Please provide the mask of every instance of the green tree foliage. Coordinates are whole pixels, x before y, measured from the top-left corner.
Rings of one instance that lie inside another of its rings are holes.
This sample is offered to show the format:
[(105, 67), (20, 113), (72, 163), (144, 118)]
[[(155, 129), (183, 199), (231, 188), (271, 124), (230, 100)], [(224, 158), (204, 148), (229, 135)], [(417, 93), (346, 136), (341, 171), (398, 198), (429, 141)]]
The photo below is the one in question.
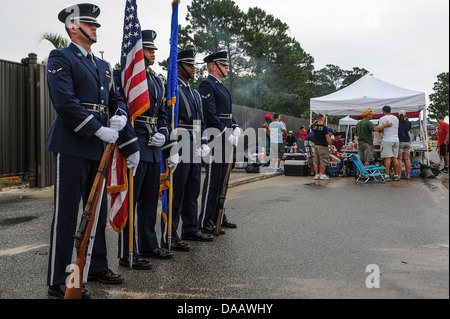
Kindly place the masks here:
[(280, 112), (286, 114), (300, 116), (303, 111), (309, 107), (309, 98), (313, 95), (312, 85), (313, 58), (303, 50), (299, 43), (288, 35), (289, 26), (257, 7), (249, 9), (245, 16), (244, 41), (245, 52), (249, 57), (249, 66), (253, 77), (254, 97), (254, 107)]
[(345, 71), (345, 77), (342, 83), (341, 89), (346, 87), (352, 84), (358, 80), (362, 77), (367, 74), (370, 74), (370, 72), (363, 68), (354, 67), (352, 70), (349, 70)]
[(434, 84), (434, 88), (433, 89), (434, 93), (430, 94), (429, 98), (431, 103), (428, 108), (430, 113), (430, 117), (435, 119), (439, 115), (443, 115), (444, 117), (449, 115), (449, 72), (445, 72), (447, 73), (442, 73), (437, 76), (437, 80)]
[(315, 72), (315, 92), (317, 96), (324, 96), (333, 93), (346, 87), (358, 80), (365, 75), (370, 73), (366, 69), (362, 68), (355, 67), (351, 70), (343, 70), (338, 66), (329, 63), (326, 67), (319, 70)]
[[(235, 103), (252, 107), (267, 109), (290, 115), (300, 116), (303, 112), (309, 108), (309, 99), (314, 95), (312, 78), (313, 58), (305, 52), (297, 41), (288, 35), (289, 27), (278, 19), (258, 8), (250, 8), (246, 14), (232, 0), (193, 0), (188, 9), (186, 20), (189, 24), (184, 27), (180, 26), (180, 33), (179, 38), (180, 48), (195, 47), (199, 53), (207, 54), (221, 50), (228, 51), (230, 59), (230, 71), (225, 83), (230, 89)], [(206, 76), (205, 67), (197, 72), (197, 82)]]
[(40, 41), (45, 40), (49, 41), (55, 48), (55, 49), (59, 49), (67, 47), (69, 43), (69, 40), (58, 34), (56, 33), (44, 32), (41, 34), (41, 38)]
[[(308, 118), (309, 112), (310, 98), (329, 94), (348, 86), (369, 72), (362, 68), (355, 67), (351, 70), (343, 70), (338, 66), (330, 64), (324, 68), (315, 72), (313, 64), (315, 59), (303, 50), (299, 42), (289, 35), (289, 26), (272, 15), (257, 7), (249, 8), (247, 12), (243, 12), (233, 0), (194, 0), (188, 7), (188, 12), (186, 17), (187, 25), (179, 28), (179, 37), (180, 49), (195, 48), (201, 56), (225, 49), (229, 54), (230, 69), (228, 78), (223, 81), (230, 89), (234, 103), (300, 117)], [(207, 76), (206, 65), (198, 67), (194, 86), (198, 85), (202, 79)]]
[[(64, 48), (68, 46), (70, 41), (66, 38), (56, 33), (46, 32), (42, 32), (39, 41), (40, 42), (43, 40), (49, 41), (55, 48), (55, 49), (59, 49)], [(45, 65), (47, 64), (47, 58), (48, 60), (47, 56), (43, 61), (39, 63)]]
[[(323, 96), (331, 94), (348, 86), (352, 84), (359, 79), (370, 72), (363, 68), (354, 67), (352, 70), (343, 70), (338, 66), (329, 63), (326, 67), (314, 72), (315, 90), (316, 96)], [(328, 117), (328, 122), (331, 123), (338, 124), (341, 117), (335, 116)]]
[[(230, 66), (228, 78), (231, 93), (234, 97), (235, 91), (235, 78), (239, 74), (243, 57), (242, 40), (242, 21), (243, 13), (236, 4), (232, 1), (227, 0), (223, 1), (217, 0), (193, 0), (191, 4), (188, 8), (186, 19), (188, 23), (187, 27), (180, 26), (179, 31), (179, 37), (180, 49), (192, 47), (196, 48), (197, 52), (206, 55), (218, 51), (228, 51)], [(197, 70), (197, 82), (206, 76), (206, 66)]]

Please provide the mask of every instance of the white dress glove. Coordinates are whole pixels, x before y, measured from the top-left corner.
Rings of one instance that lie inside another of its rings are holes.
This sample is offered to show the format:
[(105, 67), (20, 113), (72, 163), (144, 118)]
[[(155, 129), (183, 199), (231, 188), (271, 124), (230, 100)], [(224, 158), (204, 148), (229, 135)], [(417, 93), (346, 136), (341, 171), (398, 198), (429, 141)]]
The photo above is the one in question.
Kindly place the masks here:
[(179, 162), (179, 155), (180, 154), (176, 153), (172, 155), (167, 159), (169, 168), (173, 169), (172, 170), (172, 173), (174, 173)]
[(202, 147), (199, 148), (196, 153), (197, 156), (205, 157), (206, 156), (210, 153), (211, 149), (210, 148), (207, 144), (203, 144)]
[(240, 128), (238, 127), (236, 127), (233, 131), (233, 133), (232, 134), (238, 138), (239, 138), (242, 132)]
[(228, 138), (228, 142), (235, 146), (236, 148), (238, 144), (238, 137), (237, 137), (234, 135), (230, 135)]
[(139, 164), (140, 158), (140, 151), (137, 151), (129, 156), (126, 160), (127, 164), (127, 166), (129, 169), (133, 169), (132, 174), (134, 176), (135, 176), (137, 168)]
[(152, 144), (157, 147), (160, 147), (164, 145), (166, 140), (165, 136), (162, 134), (158, 132), (157, 134), (156, 132), (152, 138)]
[(128, 118), (124, 115), (118, 116), (120, 115), (114, 115), (110, 120), (110, 128), (115, 130), (119, 132), (120, 131), (124, 128), (127, 122)]
[(96, 133), (95, 131), (95, 136), (108, 143), (115, 143), (119, 136), (118, 132), (115, 130), (108, 127), (104, 127), (102, 126)]

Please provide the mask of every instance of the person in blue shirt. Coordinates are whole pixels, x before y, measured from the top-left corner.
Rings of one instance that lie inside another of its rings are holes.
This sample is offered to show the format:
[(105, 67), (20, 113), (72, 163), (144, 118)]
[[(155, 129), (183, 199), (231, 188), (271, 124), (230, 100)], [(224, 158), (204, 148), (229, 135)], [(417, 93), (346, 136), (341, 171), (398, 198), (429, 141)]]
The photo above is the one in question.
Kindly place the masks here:
[(283, 141), (283, 133), (288, 133), (284, 125), (281, 121), (281, 114), (275, 113), (272, 118), (273, 118), (273, 122), (269, 125), (270, 137), (271, 152), (272, 160), (272, 166), (278, 170), (276, 171), (282, 171), (280, 165), (281, 159), (284, 153), (285, 149)]
[(399, 125), (398, 129), (399, 145), (399, 149), (398, 156), (399, 166), (402, 167), (402, 161), (405, 165), (405, 179), (410, 180), (411, 163), (410, 158), (411, 144), (411, 140), (410, 133), (412, 125), (406, 116), (406, 112), (403, 110), (398, 111)]

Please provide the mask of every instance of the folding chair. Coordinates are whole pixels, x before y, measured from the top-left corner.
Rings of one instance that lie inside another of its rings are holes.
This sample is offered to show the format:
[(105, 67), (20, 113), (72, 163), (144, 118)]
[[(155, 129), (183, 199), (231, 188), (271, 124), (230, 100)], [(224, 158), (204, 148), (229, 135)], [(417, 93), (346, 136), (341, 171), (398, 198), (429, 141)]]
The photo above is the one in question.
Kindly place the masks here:
[(382, 166), (378, 166), (372, 165), (364, 166), (360, 159), (359, 155), (351, 153), (349, 155), (353, 162), (356, 166), (359, 173), (356, 181), (359, 182), (363, 183), (367, 183), (370, 179), (374, 179), (374, 180), (379, 182), (386, 183), (386, 181), (384, 177), (384, 173), (381, 172), (382, 170), (386, 170), (386, 168)]

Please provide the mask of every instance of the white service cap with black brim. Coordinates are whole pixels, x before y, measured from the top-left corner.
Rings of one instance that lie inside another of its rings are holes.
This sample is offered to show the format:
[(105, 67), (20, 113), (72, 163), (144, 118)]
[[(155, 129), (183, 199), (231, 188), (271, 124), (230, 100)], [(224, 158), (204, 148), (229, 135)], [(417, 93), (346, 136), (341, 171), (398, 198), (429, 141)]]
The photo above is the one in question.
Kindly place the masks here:
[(206, 63), (217, 62), (227, 66), (229, 65), (228, 58), (228, 52), (226, 51), (220, 51), (207, 56), (204, 58), (204, 62)]
[(96, 19), (100, 13), (100, 8), (94, 4), (86, 3), (77, 4), (71, 5), (60, 11), (57, 18), (67, 26), (71, 23), (82, 22), (95, 24), (98, 28), (101, 27), (100, 23)]
[(159, 49), (155, 46), (154, 41), (157, 36), (157, 33), (153, 30), (142, 30), (142, 44), (144, 48), (153, 49), (153, 50), (157, 50)]
[(196, 50), (192, 49), (186, 49), (188, 50), (183, 50), (178, 52), (177, 62), (180, 63), (184, 63), (192, 65), (194, 65), (198, 64), (195, 60)]

